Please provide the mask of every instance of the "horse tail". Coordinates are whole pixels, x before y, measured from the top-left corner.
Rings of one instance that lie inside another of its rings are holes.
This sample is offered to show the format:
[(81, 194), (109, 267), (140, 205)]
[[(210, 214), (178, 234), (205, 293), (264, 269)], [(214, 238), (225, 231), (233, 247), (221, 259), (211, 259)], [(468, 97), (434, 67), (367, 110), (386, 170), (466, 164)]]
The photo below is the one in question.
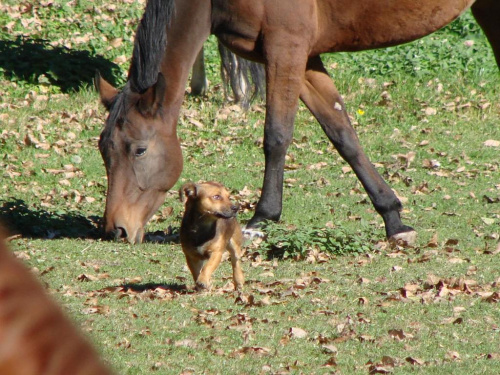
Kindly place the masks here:
[(265, 99), (265, 73), (263, 65), (258, 63), (252, 62), (234, 54), (221, 43), (218, 41), (218, 47), (221, 60), (221, 74), (225, 96), (229, 97), (229, 91), (233, 93), (235, 102), (240, 103), (247, 110), (251, 103), (257, 98)]

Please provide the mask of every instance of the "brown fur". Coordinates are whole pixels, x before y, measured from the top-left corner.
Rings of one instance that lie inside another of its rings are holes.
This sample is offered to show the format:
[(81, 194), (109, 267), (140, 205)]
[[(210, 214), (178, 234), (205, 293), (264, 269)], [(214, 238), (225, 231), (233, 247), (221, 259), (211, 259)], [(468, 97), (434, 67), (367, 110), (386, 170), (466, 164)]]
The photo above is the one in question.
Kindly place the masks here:
[(0, 375), (104, 375), (111, 374), (110, 370), (104, 365), (95, 351), (72, 324), (57, 305), (46, 293), (44, 289), (31, 273), (8, 250), (3, 241), (4, 237), (0, 234)]
[(182, 220), (180, 236), (182, 248), (197, 289), (208, 289), (211, 285), (211, 276), (220, 264), (223, 254), (226, 249), (230, 252), (233, 271), (234, 288), (238, 289), (243, 286), (244, 278), (240, 263), (241, 254), (242, 232), (236, 218), (238, 207), (232, 204), (229, 193), (223, 185), (214, 182), (196, 183), (188, 183), (182, 186), (179, 192), (181, 200), (185, 202), (185, 212)]

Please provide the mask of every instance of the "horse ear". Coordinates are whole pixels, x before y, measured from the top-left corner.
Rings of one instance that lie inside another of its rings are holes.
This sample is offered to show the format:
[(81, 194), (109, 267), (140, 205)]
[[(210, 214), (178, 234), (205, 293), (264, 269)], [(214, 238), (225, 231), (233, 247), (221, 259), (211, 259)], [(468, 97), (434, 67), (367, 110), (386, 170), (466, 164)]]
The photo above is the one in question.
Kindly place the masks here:
[(98, 70), (96, 73), (94, 81), (94, 85), (100, 96), (101, 101), (107, 110), (109, 110), (115, 98), (119, 91), (109, 83), (102, 78)]
[(154, 116), (161, 105), (164, 99), (166, 90), (166, 81), (161, 71), (158, 75), (156, 83), (145, 91), (142, 95), (138, 103), (138, 107), (141, 113)]
[(179, 197), (181, 202), (185, 203), (189, 198), (194, 197), (197, 195), (197, 189), (196, 185), (192, 182), (188, 182), (181, 187), (179, 191)]

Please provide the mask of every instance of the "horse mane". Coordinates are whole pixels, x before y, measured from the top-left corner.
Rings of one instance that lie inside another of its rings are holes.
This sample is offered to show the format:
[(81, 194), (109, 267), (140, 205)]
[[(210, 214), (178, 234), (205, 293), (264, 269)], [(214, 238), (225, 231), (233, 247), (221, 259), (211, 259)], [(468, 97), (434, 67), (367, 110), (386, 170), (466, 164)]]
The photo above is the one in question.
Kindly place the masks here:
[(136, 32), (131, 63), (129, 71), (128, 78), (132, 90), (141, 93), (156, 83), (161, 63), (166, 48), (167, 38), (166, 30), (174, 14), (175, 10), (174, 0), (148, 0), (146, 6), (144, 13)]

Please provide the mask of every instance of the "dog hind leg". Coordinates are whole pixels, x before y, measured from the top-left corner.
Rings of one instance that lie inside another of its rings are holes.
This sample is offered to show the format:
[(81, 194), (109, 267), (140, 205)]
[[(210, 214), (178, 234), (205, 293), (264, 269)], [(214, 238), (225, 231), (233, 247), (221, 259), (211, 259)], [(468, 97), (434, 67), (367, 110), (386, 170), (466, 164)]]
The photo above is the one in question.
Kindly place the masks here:
[(235, 289), (242, 289), (244, 282), (244, 276), (241, 267), (241, 257), (242, 253), (240, 243), (232, 238), (231, 239), (228, 244), (228, 249), (230, 253), (231, 257), (231, 261), (233, 272), (233, 278)]

